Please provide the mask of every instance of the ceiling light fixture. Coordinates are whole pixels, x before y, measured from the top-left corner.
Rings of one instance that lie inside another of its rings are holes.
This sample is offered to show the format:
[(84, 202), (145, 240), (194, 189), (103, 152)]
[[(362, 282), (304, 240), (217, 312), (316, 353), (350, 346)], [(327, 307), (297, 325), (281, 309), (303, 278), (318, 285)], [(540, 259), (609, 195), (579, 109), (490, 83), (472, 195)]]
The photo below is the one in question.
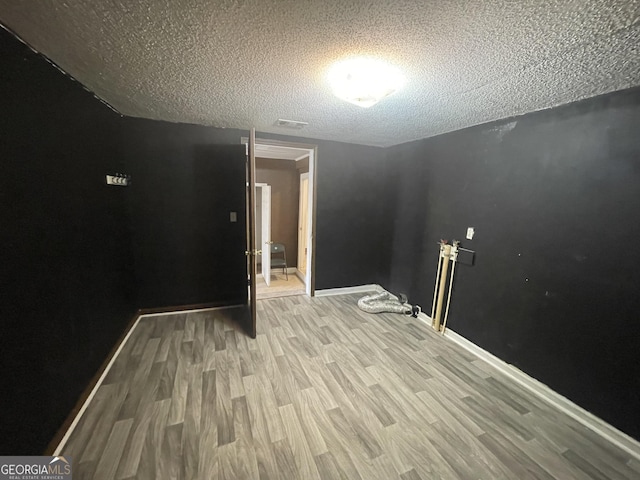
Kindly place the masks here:
[(404, 78), (399, 69), (381, 60), (369, 58), (358, 57), (341, 61), (335, 64), (330, 68), (328, 76), (329, 82), (334, 93), (337, 97), (356, 105), (366, 108), (370, 107), (386, 97), (391, 95), (401, 88), (404, 83)]

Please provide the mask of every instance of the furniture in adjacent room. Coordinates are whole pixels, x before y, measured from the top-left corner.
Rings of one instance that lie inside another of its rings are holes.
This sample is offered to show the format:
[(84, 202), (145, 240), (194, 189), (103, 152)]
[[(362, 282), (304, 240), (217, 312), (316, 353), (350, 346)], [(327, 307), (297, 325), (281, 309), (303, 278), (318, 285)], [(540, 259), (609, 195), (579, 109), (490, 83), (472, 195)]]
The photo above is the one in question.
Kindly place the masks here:
[(286, 250), (284, 245), (279, 243), (271, 243), (271, 268), (283, 268), (287, 282), (288, 280), (288, 269), (286, 257)]

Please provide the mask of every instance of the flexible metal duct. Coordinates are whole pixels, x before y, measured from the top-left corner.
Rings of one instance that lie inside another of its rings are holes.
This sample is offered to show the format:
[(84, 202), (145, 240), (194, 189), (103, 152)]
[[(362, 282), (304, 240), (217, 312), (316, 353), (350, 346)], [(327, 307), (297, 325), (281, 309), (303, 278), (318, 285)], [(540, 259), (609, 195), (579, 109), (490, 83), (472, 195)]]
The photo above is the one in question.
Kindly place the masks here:
[(382, 313), (386, 312), (408, 314), (408, 315), (412, 314), (414, 309), (412, 305), (406, 303), (406, 297), (402, 296), (405, 302), (401, 302), (399, 298), (386, 291), (384, 291), (379, 293), (365, 296), (358, 300), (358, 307), (362, 310), (369, 313)]

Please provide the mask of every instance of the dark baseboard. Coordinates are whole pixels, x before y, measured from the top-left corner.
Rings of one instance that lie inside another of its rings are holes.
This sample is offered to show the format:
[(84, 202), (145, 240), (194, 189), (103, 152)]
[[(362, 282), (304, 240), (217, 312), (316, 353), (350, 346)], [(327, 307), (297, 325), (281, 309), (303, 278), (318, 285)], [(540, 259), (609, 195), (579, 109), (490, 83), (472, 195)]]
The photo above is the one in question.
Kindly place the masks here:
[(60, 443), (84, 404), (93, 390), (98, 381), (109, 364), (120, 346), (134, 325), (140, 314), (138, 310), (128, 323), (122, 334), (88, 384), (81, 394), (73, 408), (48, 445), (43, 455), (47, 456), (51, 456)]

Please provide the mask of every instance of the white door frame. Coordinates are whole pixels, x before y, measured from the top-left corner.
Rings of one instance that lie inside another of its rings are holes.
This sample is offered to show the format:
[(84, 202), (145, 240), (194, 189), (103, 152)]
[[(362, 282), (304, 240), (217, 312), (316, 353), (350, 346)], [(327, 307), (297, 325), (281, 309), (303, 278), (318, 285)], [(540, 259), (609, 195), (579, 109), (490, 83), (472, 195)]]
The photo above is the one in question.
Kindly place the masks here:
[[(305, 290), (307, 295), (312, 296), (315, 294), (315, 232), (316, 198), (316, 177), (317, 149), (317, 145), (288, 142), (276, 140), (255, 138), (256, 150), (260, 145), (267, 146), (275, 146), (299, 150), (305, 150), (305, 154), (299, 158), (305, 158), (308, 154), (309, 160), (308, 215), (307, 244), (307, 269), (305, 279)], [(241, 143), (246, 143), (249, 139), (246, 137), (241, 137)]]

